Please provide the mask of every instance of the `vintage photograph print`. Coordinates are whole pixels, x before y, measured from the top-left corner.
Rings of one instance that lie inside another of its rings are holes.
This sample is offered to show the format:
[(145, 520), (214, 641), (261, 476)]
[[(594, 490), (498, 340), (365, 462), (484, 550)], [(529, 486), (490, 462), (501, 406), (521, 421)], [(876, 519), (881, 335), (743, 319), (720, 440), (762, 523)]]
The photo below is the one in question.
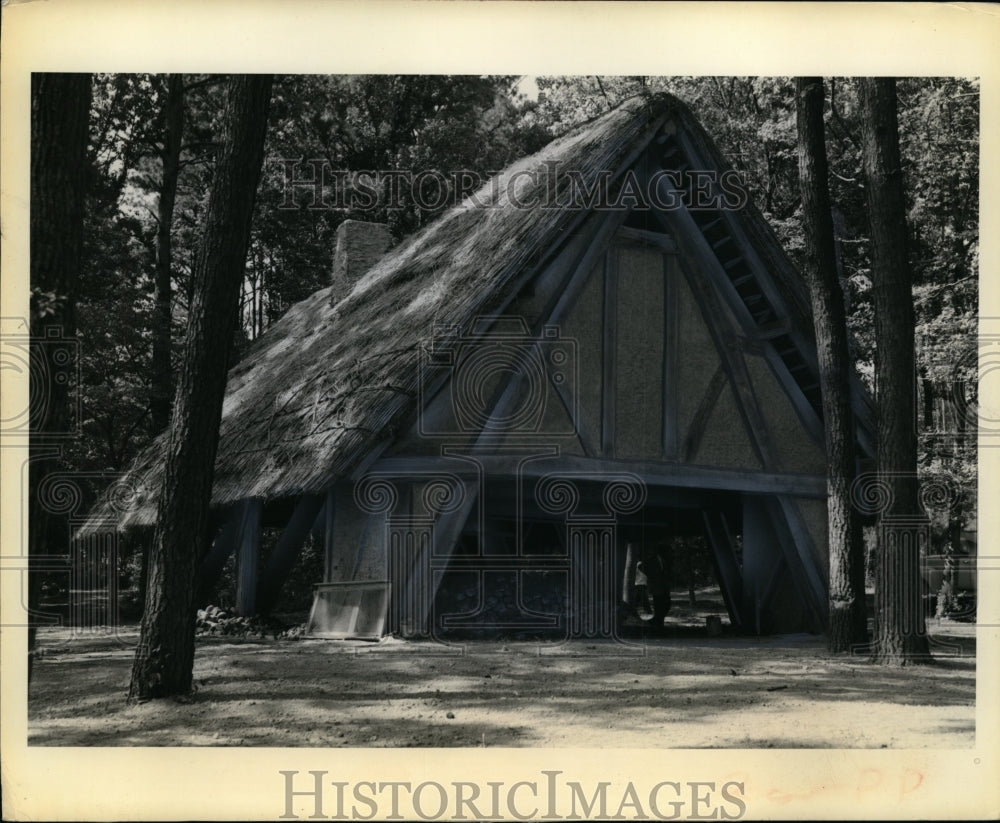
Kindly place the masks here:
[(975, 698), (979, 84), (975, 78), (866, 78), (337, 75), (38, 74), (32, 75), (32, 386), (39, 393), (29, 474), (32, 626), (29, 745), (445, 747), (904, 748), (973, 746)]
[[(995, 727), (983, 723), (984, 637), (995, 637), (981, 491), (999, 426), (986, 381), (1000, 336), (1000, 320), (981, 308), (980, 220), (986, 79), (970, 72), (553, 73), (248, 71), (59, 66), (46, 62), (24, 73), (24, 289), (2, 311), (4, 485), (22, 515), (4, 520), (5, 656), (18, 663), (18, 755), (38, 769), (100, 757), (103, 771), (145, 780), (156, 762), (173, 762), (209, 818), (231, 815), (289, 819), (728, 819), (855, 812), (946, 815), (944, 776), (964, 773), (977, 793)], [(224, 761), (243, 775), (215, 794), (204, 787)], [(136, 795), (132, 817), (162, 816)], [(268, 798), (252, 805), (241, 779)]]

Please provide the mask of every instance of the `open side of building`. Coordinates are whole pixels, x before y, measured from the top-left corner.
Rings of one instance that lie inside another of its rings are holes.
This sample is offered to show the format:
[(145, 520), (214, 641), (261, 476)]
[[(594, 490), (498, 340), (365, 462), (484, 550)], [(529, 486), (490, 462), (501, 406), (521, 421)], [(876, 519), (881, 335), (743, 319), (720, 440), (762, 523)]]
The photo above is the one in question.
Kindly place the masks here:
[[(552, 636), (614, 637), (627, 553), (697, 532), (707, 539), (732, 624), (748, 634), (825, 628), (828, 573), (825, 464), (818, 371), (807, 294), (766, 222), (735, 183), (714, 145), (684, 105), (669, 95), (631, 100), (515, 164), (478, 193), (375, 262), (385, 230), (349, 221), (340, 228), (336, 283), (288, 310), (229, 374), (214, 489), (217, 530), (201, 576), (208, 582), (236, 552), (238, 609), (245, 615), (270, 608), (310, 531), (324, 541), (325, 579), (317, 585), (311, 624), (317, 634), (340, 637), (441, 636), (472, 627), (547, 632)], [(159, 440), (141, 456), (125, 481), (136, 493), (105, 500), (83, 531), (151, 524), (163, 445)], [(853, 396), (860, 455), (873, 456), (870, 402), (858, 383)], [(260, 567), (260, 533), (263, 524), (284, 528), (265, 568)], [(361, 249), (361, 272), (351, 274), (352, 247)]]

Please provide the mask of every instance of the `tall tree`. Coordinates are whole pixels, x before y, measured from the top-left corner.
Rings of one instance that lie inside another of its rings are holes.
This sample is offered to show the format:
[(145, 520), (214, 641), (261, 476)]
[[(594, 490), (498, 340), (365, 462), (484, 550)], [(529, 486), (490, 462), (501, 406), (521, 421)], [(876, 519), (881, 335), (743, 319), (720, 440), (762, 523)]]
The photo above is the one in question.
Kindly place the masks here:
[(168, 424), (172, 394), (171, 344), (172, 268), (172, 225), (179, 173), (184, 117), (184, 92), (183, 79), (180, 74), (171, 74), (168, 78), (163, 113), (164, 130), (159, 152), (162, 172), (157, 214), (156, 258), (152, 359), (153, 374), (150, 407), (154, 433), (165, 429)]
[[(172, 228), (179, 176), (184, 122), (184, 86), (183, 75), (174, 73), (166, 77), (166, 91), (162, 108), (163, 134), (158, 148), (161, 172), (156, 221), (155, 262), (152, 328), (152, 375), (149, 403), (152, 431), (156, 435), (166, 429), (169, 422), (171, 401), (173, 396), (173, 372), (171, 359), (173, 278), (173, 233)], [(145, 600), (150, 547), (148, 541), (141, 541), (140, 594)]]
[(208, 512), (227, 371), (244, 271), (254, 202), (261, 168), (272, 82), (270, 75), (234, 76), (230, 81), (224, 124), (224, 142), (214, 173), (200, 246), (194, 266), (194, 291), (166, 451), (163, 486), (159, 498), (140, 639), (133, 662), (129, 699), (150, 699), (185, 693), (190, 690), (194, 655), (194, 593), (197, 564), (206, 549)]
[(836, 263), (823, 116), (825, 94), (822, 77), (801, 77), (796, 79), (799, 181), (806, 246), (804, 271), (810, 292), (820, 372), (827, 464), (829, 567), (829, 620), (828, 643), (831, 652), (841, 652), (865, 641), (867, 632), (864, 593), (864, 547), (858, 514), (851, 501), (851, 489), (856, 475), (854, 423), (850, 399), (850, 364), (844, 295), (839, 282)]
[(875, 363), (878, 475), (888, 494), (886, 509), (881, 513), (876, 574), (874, 655), (877, 662), (900, 665), (928, 657), (929, 650), (922, 602), (918, 537), (920, 530), (917, 471), (917, 440), (915, 426), (915, 380), (914, 315), (911, 272), (907, 255), (906, 215), (898, 132), (896, 85), (895, 78), (863, 78), (859, 85), (862, 128), (862, 159), (871, 236), (872, 271), (875, 324)]
[[(29, 553), (34, 560), (47, 553), (66, 553), (69, 527), (47, 510), (40, 499), (40, 487), (46, 475), (57, 465), (60, 450), (52, 445), (51, 436), (66, 433), (70, 422), (69, 384), (57, 378), (66, 375), (53, 359), (61, 353), (52, 341), (72, 337), (75, 332), (75, 303), (82, 248), (87, 176), (88, 117), (91, 92), (90, 74), (34, 73), (31, 82), (30, 237), (30, 272), (32, 296), (31, 336), (32, 384), (30, 435), (29, 506), (30, 510)], [(40, 592), (40, 573), (29, 575), (29, 608), (37, 612)], [(29, 652), (34, 649), (35, 627), (29, 628)]]

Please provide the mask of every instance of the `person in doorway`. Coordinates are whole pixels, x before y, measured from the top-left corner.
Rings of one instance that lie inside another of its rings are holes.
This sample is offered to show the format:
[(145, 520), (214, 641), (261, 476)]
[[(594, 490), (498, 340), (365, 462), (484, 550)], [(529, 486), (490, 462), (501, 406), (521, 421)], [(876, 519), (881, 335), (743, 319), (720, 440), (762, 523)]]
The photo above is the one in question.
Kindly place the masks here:
[(664, 620), (670, 608), (670, 590), (669, 567), (663, 546), (657, 546), (645, 556), (637, 568), (637, 574), (640, 567), (645, 580), (645, 585), (647, 602), (651, 601), (652, 609), (652, 624), (657, 628), (662, 628)]

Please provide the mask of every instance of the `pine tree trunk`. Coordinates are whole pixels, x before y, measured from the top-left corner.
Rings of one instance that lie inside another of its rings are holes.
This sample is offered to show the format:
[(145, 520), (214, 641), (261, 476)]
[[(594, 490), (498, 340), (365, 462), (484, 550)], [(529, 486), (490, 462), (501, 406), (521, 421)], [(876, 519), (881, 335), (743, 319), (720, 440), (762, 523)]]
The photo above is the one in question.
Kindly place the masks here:
[(146, 600), (148, 577), (150, 550), (149, 535), (144, 533), (140, 536), (140, 565), (138, 586), (139, 600), (140, 607), (144, 608)]
[[(29, 556), (35, 560), (46, 553), (67, 553), (68, 523), (42, 506), (38, 492), (43, 479), (57, 467), (59, 450), (50, 437), (67, 431), (70, 422), (68, 384), (56, 379), (63, 371), (52, 360), (59, 350), (48, 341), (75, 336), (75, 296), (83, 251), (83, 225), (85, 206), (91, 86), (89, 74), (34, 73), (31, 80), (30, 241), (30, 274), (32, 291), (55, 295), (54, 301), (45, 303), (51, 312), (42, 317), (33, 304), (31, 321), (32, 395), (30, 399), (29, 536)], [(39, 571), (29, 574), (29, 609), (37, 612), (41, 592)], [(36, 632), (33, 624), (29, 630), (29, 680)]]
[(172, 73), (167, 80), (167, 95), (164, 107), (164, 133), (161, 153), (162, 176), (159, 196), (154, 305), (152, 337), (152, 386), (150, 405), (153, 433), (164, 431), (168, 424), (173, 393), (171, 361), (172, 247), (171, 227), (175, 205), (184, 119), (184, 100), (183, 77)]
[(824, 91), (822, 78), (797, 78), (797, 110), (799, 174), (807, 257), (806, 276), (811, 298), (822, 390), (827, 470), (829, 563), (829, 620), (828, 639), (830, 652), (849, 651), (853, 645), (865, 643), (867, 630), (864, 594), (864, 549), (860, 521), (851, 501), (851, 488), (856, 475), (854, 423), (850, 400), (850, 365), (844, 296), (837, 274), (823, 120)]
[(186, 693), (191, 688), (194, 648), (194, 591), (197, 567), (205, 551), (208, 515), (220, 419), (241, 284), (243, 279), (254, 200), (261, 169), (271, 86), (271, 76), (234, 76), (230, 81), (223, 148), (214, 173), (202, 238), (193, 273), (195, 286), (165, 459), (165, 468), (150, 559), (147, 595), (128, 699), (148, 699)]
[(923, 523), (918, 500), (915, 386), (914, 319), (911, 276), (908, 260), (903, 186), (898, 137), (896, 92), (894, 78), (868, 78), (860, 80), (860, 104), (862, 128), (862, 157), (872, 242), (872, 270), (876, 341), (875, 373), (879, 479), (888, 493), (888, 503), (881, 515), (876, 572), (874, 655), (877, 662), (900, 665), (928, 657), (928, 647), (921, 591), (919, 540)]

